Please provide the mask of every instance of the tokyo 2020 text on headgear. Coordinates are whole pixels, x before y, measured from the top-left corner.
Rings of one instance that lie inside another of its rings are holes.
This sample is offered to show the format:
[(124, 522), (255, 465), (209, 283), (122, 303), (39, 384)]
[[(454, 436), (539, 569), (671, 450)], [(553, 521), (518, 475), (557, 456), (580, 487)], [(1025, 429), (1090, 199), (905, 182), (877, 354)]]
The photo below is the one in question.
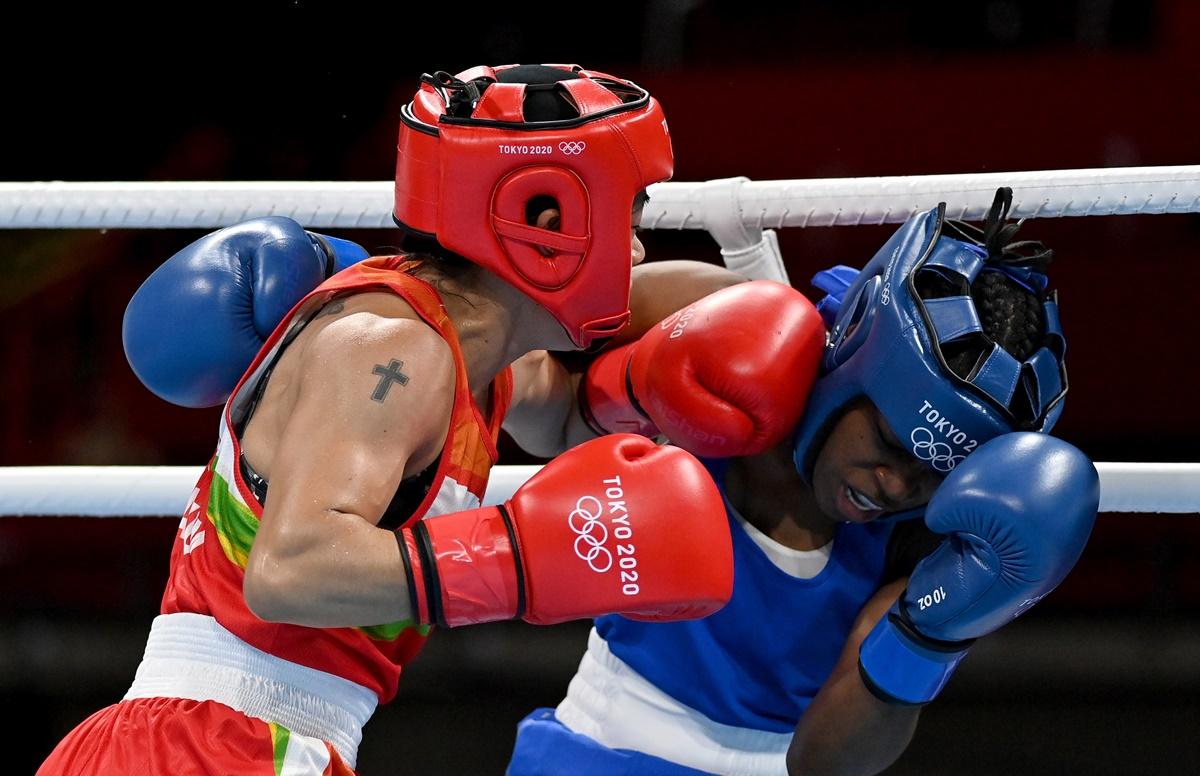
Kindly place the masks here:
[[(573, 65), (477, 67), (452, 76), (442, 72), (423, 76), (419, 92), (402, 111), (398, 145), (394, 217), (400, 227), (419, 236), (436, 238), (440, 245), (495, 273), (551, 312), (580, 348), (617, 332), (628, 320), (631, 258), (630, 215), (635, 196), (651, 184), (671, 177), (673, 156), (665, 118), (656, 100), (634, 83)], [(559, 231), (542, 229), (526, 222), (526, 205), (539, 196), (553, 198), (561, 215)], [(558, 115), (549, 120), (529, 120), (533, 101), (553, 102)]]
[[(814, 387), (796, 436), (794, 457), (798, 470), (810, 480), (817, 451), (843, 409), (853, 400), (865, 396), (875, 404), (903, 445), (936, 472), (945, 474), (983, 442), (1012, 430), (1049, 431), (1061, 412), (1067, 387), (1064, 357), (1066, 345), (1059, 323), (1056, 293), (1046, 291), (1046, 276), (1018, 265), (1006, 264), (996, 237), (1007, 239), (1015, 233), (1014, 225), (1004, 226), (1012, 190), (1000, 189), (983, 231), (945, 220), (945, 204), (911, 217), (859, 273), (844, 267), (814, 277), (814, 283), (830, 292), (831, 281), (854, 277), (842, 299), (829, 334), (820, 377)], [(982, 271), (1001, 271), (1042, 298), (1045, 325), (1041, 346), (1022, 362), (985, 336), (970, 290), (971, 285)], [(959, 376), (947, 366), (944, 350), (953, 343), (976, 346), (979, 355), (969, 373)], [(956, 292), (936, 298), (922, 298), (917, 289), (924, 273), (935, 273)]]

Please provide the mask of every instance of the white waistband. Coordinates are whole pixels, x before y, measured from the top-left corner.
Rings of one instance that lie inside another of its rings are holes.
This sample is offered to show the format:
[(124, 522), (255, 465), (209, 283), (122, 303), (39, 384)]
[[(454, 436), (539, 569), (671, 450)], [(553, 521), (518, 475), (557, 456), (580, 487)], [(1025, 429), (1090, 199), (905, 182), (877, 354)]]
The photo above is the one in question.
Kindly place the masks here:
[(734, 776), (750, 776), (786, 774), (786, 753), (792, 735), (732, 726), (716, 722), (669, 696), (642, 677), (610, 651), (606, 643), (593, 628), (589, 636), (588, 649), (562, 703), (555, 709), (558, 720), (574, 731), (588, 736), (609, 747), (635, 750), (703, 771)]
[(292, 732), (330, 742), (349, 767), (353, 768), (363, 729), (379, 702), (375, 692), (338, 676), (287, 661), (246, 644), (208, 615), (177, 613), (155, 617), (144, 656), (125, 699), (167, 697), (219, 702), (252, 717), (277, 724)]

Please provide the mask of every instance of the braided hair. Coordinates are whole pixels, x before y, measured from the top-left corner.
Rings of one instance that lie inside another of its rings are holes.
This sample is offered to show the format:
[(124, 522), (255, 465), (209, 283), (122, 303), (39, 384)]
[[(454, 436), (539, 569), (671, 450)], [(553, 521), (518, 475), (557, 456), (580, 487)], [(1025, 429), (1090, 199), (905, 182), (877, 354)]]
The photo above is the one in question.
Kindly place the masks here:
[[(948, 367), (960, 378), (968, 380), (983, 363), (995, 343), (1022, 362), (1043, 346), (1047, 330), (1043, 302), (1046, 297), (1046, 271), (1054, 252), (1039, 241), (1013, 241), (1024, 221), (1007, 222), (1006, 217), (1012, 202), (1011, 188), (1000, 188), (981, 228), (958, 221), (946, 221), (945, 228), (946, 235), (978, 246), (987, 251), (987, 263), (970, 287), (969, 292), (980, 318), (983, 333), (942, 344), (942, 353)], [(936, 272), (921, 272), (915, 279), (915, 288), (922, 300), (963, 294), (967, 291), (955, 280)], [(1014, 407), (1019, 418), (1027, 414)]]
[(1041, 346), (1041, 338), (1045, 330), (1044, 310), (1040, 298), (1001, 272), (982, 272), (971, 288), (971, 295), (977, 309), (985, 335), (1010, 353), (1019, 361), (1023, 361)]

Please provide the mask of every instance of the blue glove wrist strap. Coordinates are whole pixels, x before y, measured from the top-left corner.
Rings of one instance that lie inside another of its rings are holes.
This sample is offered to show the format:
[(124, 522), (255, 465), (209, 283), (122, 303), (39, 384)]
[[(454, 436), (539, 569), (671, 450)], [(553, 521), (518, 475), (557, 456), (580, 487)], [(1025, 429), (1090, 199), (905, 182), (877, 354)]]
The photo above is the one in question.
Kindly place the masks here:
[(894, 609), (874, 627), (861, 646), (859, 661), (860, 676), (868, 689), (878, 698), (887, 703), (899, 705), (922, 705), (934, 699), (947, 682), (972, 642), (952, 644), (921, 639), (904, 626), (898, 613)]
[(324, 254), (326, 259), (325, 274), (326, 279), (346, 268), (367, 258), (369, 254), (364, 248), (351, 241), (312, 232), (307, 232), (315, 247)]

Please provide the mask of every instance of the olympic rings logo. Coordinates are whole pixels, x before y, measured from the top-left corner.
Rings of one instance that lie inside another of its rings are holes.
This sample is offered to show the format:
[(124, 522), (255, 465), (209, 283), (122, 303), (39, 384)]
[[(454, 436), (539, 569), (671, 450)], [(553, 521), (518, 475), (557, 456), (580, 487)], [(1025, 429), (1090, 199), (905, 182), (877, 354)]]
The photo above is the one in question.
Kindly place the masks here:
[(933, 433), (930, 429), (923, 427), (916, 427), (911, 433), (910, 438), (913, 444), (913, 454), (921, 460), (929, 462), (936, 471), (947, 472), (953, 470), (958, 463), (965, 458), (965, 455), (955, 455), (952, 447), (944, 442), (935, 442)]
[(557, 145), (560, 151), (568, 155), (580, 155), (586, 148), (586, 143), (583, 141), (562, 141)]
[(583, 496), (577, 502), (575, 509), (569, 514), (568, 521), (569, 527), (577, 536), (574, 542), (574, 553), (587, 563), (592, 570), (598, 573), (603, 573), (609, 570), (613, 564), (612, 554), (604, 545), (608, 539), (608, 528), (599, 519), (602, 513), (602, 505), (599, 499), (592, 496)]

